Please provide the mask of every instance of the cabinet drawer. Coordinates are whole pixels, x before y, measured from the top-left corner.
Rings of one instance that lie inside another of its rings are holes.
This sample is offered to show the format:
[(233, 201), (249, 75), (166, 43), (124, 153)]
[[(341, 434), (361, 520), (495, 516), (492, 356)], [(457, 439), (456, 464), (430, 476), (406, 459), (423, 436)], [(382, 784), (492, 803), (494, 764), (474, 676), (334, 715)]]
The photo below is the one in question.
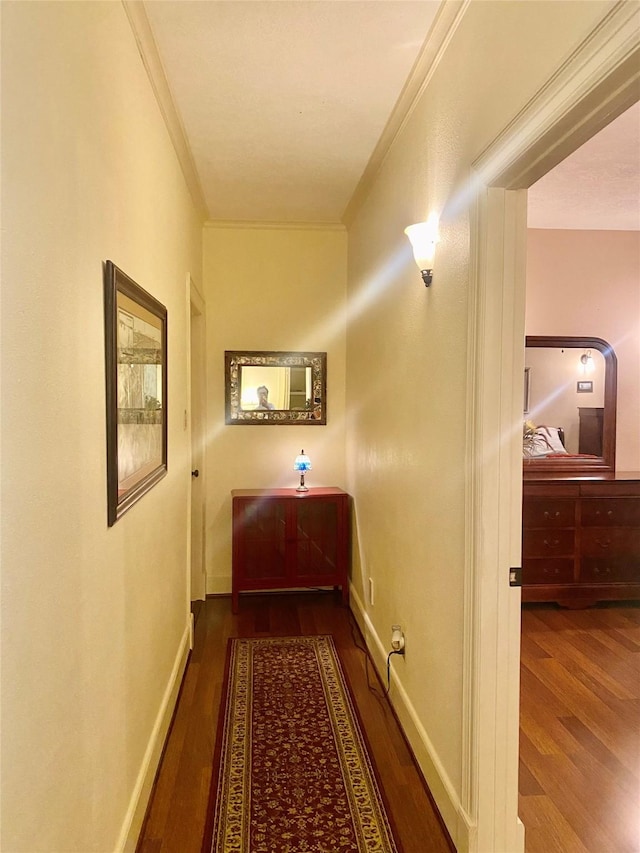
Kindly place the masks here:
[(581, 532), (581, 554), (586, 557), (628, 557), (640, 559), (640, 529), (628, 528), (585, 528)]
[(640, 527), (640, 499), (634, 498), (611, 498), (607, 499), (583, 499), (581, 503), (581, 514), (582, 524), (586, 526), (596, 526), (601, 527), (605, 526)]
[(633, 582), (640, 583), (640, 556), (635, 557), (584, 557), (581, 562), (580, 573), (580, 581), (584, 582), (595, 583)]
[(523, 562), (523, 585), (546, 584), (564, 584), (573, 583), (574, 579), (574, 563), (573, 559), (557, 558), (548, 560), (536, 559), (525, 559)]
[(575, 523), (575, 513), (576, 501), (569, 499), (539, 498), (532, 499), (528, 498), (523, 502), (523, 524), (525, 528), (573, 527)]
[(559, 530), (525, 530), (523, 534), (523, 557), (544, 557), (548, 558), (567, 557), (573, 557), (575, 546), (575, 530)]

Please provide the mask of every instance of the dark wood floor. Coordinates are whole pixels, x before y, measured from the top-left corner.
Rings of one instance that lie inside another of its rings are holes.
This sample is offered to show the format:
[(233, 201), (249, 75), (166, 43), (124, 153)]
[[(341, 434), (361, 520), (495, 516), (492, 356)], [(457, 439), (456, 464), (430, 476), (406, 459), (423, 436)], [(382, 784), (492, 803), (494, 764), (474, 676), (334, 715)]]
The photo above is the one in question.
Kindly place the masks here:
[(525, 605), (522, 618), (520, 760), (520, 816), (526, 828), (526, 853), (638, 853), (640, 849), (640, 606), (628, 603), (605, 605), (578, 611), (561, 609), (553, 605)]
[[(639, 853), (640, 843), (640, 604), (605, 605), (580, 611), (563, 610), (553, 605), (525, 605), (522, 617), (520, 815), (526, 829), (526, 853)], [(211, 775), (211, 766), (227, 639), (232, 636), (267, 636), (332, 633), (355, 697), (405, 853), (447, 853), (451, 849), (393, 716), (379, 694), (381, 688), (369, 666), (369, 680), (379, 692), (369, 690), (361, 638), (347, 612), (332, 594), (243, 596), (239, 615), (232, 616), (229, 598), (209, 599), (198, 609), (195, 642), (137, 853), (200, 853)]]
[[(238, 616), (231, 615), (230, 598), (209, 598), (198, 610), (195, 631), (195, 642), (138, 847), (138, 853), (200, 853), (205, 822), (218, 709), (221, 695), (227, 639), (233, 636), (280, 636), (328, 633), (332, 635), (354, 696), (375, 764), (386, 794), (389, 811), (405, 853), (449, 853), (453, 849), (435, 811), (396, 722), (370, 664), (367, 671), (361, 637), (348, 611), (334, 594), (308, 594), (243, 596)], [(369, 689), (368, 680), (376, 691)]]

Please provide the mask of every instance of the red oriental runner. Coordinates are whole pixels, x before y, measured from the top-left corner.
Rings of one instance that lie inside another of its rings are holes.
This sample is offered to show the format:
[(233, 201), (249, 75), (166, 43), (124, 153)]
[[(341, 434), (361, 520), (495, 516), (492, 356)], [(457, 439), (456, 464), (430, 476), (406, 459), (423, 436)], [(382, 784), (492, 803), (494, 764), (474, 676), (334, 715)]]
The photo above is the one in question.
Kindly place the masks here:
[(330, 635), (286, 638), (234, 639), (229, 641), (226, 687), (221, 710), (216, 752), (218, 770), (212, 781), (213, 836), (207, 833), (203, 849), (209, 853), (378, 853), (398, 853), (349, 692)]

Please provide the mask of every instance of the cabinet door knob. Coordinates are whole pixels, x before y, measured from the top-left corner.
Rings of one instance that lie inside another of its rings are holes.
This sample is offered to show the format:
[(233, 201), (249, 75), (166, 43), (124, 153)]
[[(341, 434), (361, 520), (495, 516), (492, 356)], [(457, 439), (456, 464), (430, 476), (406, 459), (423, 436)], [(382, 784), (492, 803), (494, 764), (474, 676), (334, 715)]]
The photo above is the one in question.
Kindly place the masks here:
[(194, 478), (198, 478), (199, 476), (199, 470), (197, 469), (193, 470), (192, 469), (191, 476)]

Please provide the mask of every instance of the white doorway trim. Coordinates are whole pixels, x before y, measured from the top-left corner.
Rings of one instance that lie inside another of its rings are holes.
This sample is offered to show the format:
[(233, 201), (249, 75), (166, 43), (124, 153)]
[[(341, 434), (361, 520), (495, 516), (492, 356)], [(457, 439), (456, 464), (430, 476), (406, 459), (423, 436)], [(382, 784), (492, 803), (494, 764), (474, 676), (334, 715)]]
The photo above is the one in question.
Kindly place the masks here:
[(472, 183), (478, 200), (472, 224), (472, 256), (468, 367), (467, 550), (465, 601), (464, 744), (463, 804), (470, 820), (469, 851), (519, 853), (524, 849), (524, 830), (517, 816), (519, 699), (520, 590), (509, 587), (509, 567), (520, 565), (521, 513), (521, 440), (526, 228), (526, 189), (565, 157), (640, 98), (640, 34), (637, 3), (619, 2), (473, 165)]
[(187, 508), (189, 533), (188, 550), (188, 572), (189, 608), (193, 600), (204, 600), (206, 596), (205, 534), (206, 530), (206, 459), (206, 375), (205, 358), (206, 336), (206, 308), (204, 300), (189, 274), (187, 281), (188, 339), (187, 343), (188, 363), (188, 410), (184, 425), (190, 432), (190, 471), (199, 471), (196, 479), (192, 474)]

